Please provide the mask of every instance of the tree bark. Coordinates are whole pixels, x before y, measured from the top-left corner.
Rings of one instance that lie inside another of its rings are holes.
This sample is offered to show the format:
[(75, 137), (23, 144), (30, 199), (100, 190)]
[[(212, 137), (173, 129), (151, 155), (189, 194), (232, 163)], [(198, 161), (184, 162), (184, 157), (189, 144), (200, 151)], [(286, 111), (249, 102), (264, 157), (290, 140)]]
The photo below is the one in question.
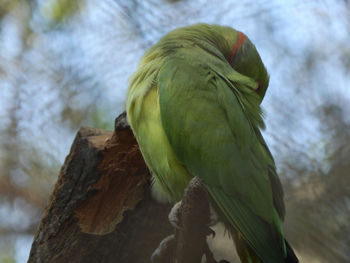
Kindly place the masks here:
[(150, 262), (152, 257), (152, 263), (200, 263), (204, 254), (208, 262), (212, 263), (216, 262), (206, 242), (206, 236), (215, 233), (209, 229), (210, 215), (208, 194), (204, 184), (196, 177), (192, 179), (185, 191), (181, 205), (177, 209), (173, 209), (170, 218), (175, 227), (175, 232), (168, 221), (168, 216), (171, 206), (158, 203), (152, 199), (150, 191), (150, 176), (132, 132), (126, 122), (126, 116), (123, 114), (117, 118), (114, 132), (106, 131), (90, 128), (81, 128), (62, 167), (49, 204), (42, 218), (33, 242), (28, 262), (33, 263), (49, 262), (54, 263), (105, 263), (110, 262), (127, 263)]
[(127, 126), (124, 114), (117, 119), (114, 133), (90, 128), (81, 128), (62, 167), (49, 204), (42, 218), (33, 242), (28, 263), (50, 262), (55, 263), (82, 262), (86, 263), (109, 262), (149, 262), (152, 253), (163, 238), (173, 232), (167, 218), (171, 206), (157, 203), (151, 198), (150, 187), (150, 176), (132, 132)]

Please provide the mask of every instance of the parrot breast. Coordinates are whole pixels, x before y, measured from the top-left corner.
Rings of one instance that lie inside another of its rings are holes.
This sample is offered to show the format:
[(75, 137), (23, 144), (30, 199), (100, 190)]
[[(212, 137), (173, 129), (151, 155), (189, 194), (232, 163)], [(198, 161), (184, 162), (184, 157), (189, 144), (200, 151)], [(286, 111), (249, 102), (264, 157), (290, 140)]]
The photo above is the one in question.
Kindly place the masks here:
[(132, 125), (132, 129), (137, 130), (135, 134), (136, 138), (145, 161), (153, 176), (152, 178), (153, 182), (152, 191), (153, 196), (159, 201), (164, 202), (176, 202), (182, 199), (183, 192), (191, 177), (183, 165), (181, 165), (175, 156), (162, 126), (159, 105), (159, 100), (157, 88), (153, 86), (143, 98), (138, 98), (142, 100), (138, 124), (133, 126), (134, 111), (129, 107), (128, 115), (129, 123)]

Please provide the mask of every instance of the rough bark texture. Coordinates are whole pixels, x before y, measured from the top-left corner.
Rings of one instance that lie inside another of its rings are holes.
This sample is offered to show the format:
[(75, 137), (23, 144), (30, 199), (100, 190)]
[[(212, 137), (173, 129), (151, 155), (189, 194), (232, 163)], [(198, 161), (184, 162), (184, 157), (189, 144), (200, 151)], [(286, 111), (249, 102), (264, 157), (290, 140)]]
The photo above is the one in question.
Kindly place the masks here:
[(150, 262), (152, 253), (152, 261), (156, 263), (197, 263), (201, 262), (202, 255), (206, 254), (207, 262), (216, 262), (208, 248), (205, 237), (210, 233), (208, 226), (210, 220), (208, 194), (203, 183), (195, 177), (186, 189), (182, 203), (175, 213), (176, 228), (175, 233), (168, 220), (170, 205), (163, 205), (156, 202), (151, 198), (150, 187), (150, 175), (140, 152), (136, 141), (126, 122), (125, 113), (116, 119), (115, 131), (111, 132), (89, 128), (81, 128), (62, 167), (49, 204), (40, 223), (31, 248), (29, 263), (40, 263), (44, 262), (57, 263), (105, 263), (109, 262), (128, 263)]
[(71, 150), (62, 167), (49, 204), (43, 216), (34, 239), (28, 263), (53, 262), (82, 262), (86, 263), (109, 262), (149, 262), (150, 256), (161, 240), (172, 232), (172, 228), (169, 223), (167, 217), (170, 206), (157, 203), (152, 200), (150, 193), (150, 176), (131, 131), (127, 126), (124, 114), (116, 120), (116, 129), (114, 133), (90, 128), (81, 128), (74, 141)]

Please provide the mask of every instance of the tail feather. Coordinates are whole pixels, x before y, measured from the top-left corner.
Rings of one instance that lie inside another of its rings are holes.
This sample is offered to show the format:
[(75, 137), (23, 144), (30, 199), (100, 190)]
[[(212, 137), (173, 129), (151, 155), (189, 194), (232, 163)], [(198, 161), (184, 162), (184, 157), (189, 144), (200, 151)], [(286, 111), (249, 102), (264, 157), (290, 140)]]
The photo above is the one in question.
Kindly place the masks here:
[(288, 243), (286, 239), (285, 241), (287, 252), (287, 256), (285, 260), (285, 263), (298, 263), (299, 261), (294, 252), (292, 248), (289, 243)]
[(239, 232), (234, 232), (232, 236), (233, 236), (236, 249), (238, 255), (241, 261), (241, 263), (262, 263), (256, 254), (251, 248), (244, 240)]
[[(260, 260), (256, 254), (251, 248), (244, 240), (240, 234), (240, 233), (236, 232), (233, 236), (235, 243), (237, 252), (239, 256), (242, 263), (266, 263)], [(287, 240), (285, 240), (287, 255), (283, 262), (280, 263), (299, 263), (299, 261), (290, 245)]]

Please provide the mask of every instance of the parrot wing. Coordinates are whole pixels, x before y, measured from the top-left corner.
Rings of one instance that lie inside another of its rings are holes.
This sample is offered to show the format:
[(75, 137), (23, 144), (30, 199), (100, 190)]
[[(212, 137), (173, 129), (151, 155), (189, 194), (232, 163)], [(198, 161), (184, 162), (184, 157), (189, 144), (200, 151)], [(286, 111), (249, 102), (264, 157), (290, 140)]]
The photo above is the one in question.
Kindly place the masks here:
[(282, 189), (275, 171), (274, 162), (257, 126), (263, 124), (260, 114), (259, 104), (254, 105), (255, 92), (249, 87), (257, 84), (253, 81), (228, 67), (219, 70), (204, 63), (182, 57), (172, 57), (165, 62), (159, 73), (157, 81), (162, 124), (171, 146), (180, 163), (184, 165), (191, 175), (201, 178), (215, 204), (228, 223), (241, 233), (244, 239), (264, 262), (276, 263), (282, 262), (285, 255), (285, 246), (281, 222), (284, 212)]

